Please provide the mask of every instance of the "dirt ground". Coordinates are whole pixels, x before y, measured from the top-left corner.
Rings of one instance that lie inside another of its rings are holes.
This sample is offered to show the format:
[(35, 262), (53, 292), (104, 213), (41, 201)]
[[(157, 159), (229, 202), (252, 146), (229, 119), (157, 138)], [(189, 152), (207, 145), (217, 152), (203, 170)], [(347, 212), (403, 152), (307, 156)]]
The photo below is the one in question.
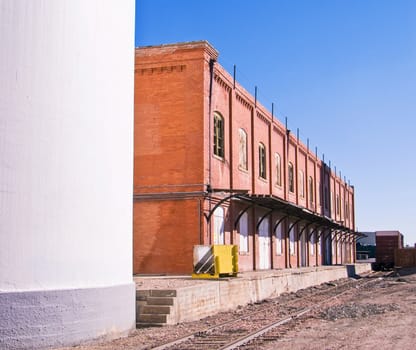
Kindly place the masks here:
[(262, 349), (288, 349), (292, 350), (307, 349), (331, 350), (336, 349), (398, 349), (402, 350), (409, 349), (416, 349), (416, 269), (407, 269), (399, 272), (400, 276), (386, 280), (375, 288), (361, 291), (352, 298), (348, 297), (342, 299), (336, 304), (307, 317), (299, 322), (277, 341), (270, 344)]
[[(309, 349), (329, 350), (334, 349), (396, 349), (405, 350), (416, 349), (416, 269), (403, 269), (394, 277), (384, 279), (371, 288), (363, 288), (352, 295), (346, 294), (330, 304), (302, 317), (282, 330), (280, 338), (276, 341), (264, 344), (257, 349), (288, 349), (292, 350)], [(175, 328), (163, 327), (159, 329), (152, 328), (136, 330), (127, 338), (104, 342), (96, 342), (80, 346), (60, 349), (95, 350), (126, 349), (149, 349), (151, 341), (159, 333), (163, 333), (167, 331), (175, 333)], [(181, 325), (177, 325), (176, 332), (181, 333)]]

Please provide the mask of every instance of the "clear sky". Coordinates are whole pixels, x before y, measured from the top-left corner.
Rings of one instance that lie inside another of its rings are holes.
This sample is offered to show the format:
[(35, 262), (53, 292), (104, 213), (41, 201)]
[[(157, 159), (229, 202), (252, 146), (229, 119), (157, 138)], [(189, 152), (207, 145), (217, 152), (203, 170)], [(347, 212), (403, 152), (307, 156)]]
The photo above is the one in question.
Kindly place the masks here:
[(220, 52), (219, 63), (231, 73), (234, 63), (237, 67), (237, 80), (251, 93), (257, 85), (259, 101), (270, 110), (273, 101), (277, 117), (283, 122), (288, 117), (288, 127), (292, 130), (300, 129), (300, 137), (305, 144), (309, 137), (311, 149), (318, 147), (318, 154), (339, 171), (355, 187), (356, 223), (358, 231), (399, 230), (405, 235), (405, 243), (412, 245), (416, 242), (416, 214), (415, 210), (416, 192), (416, 52), (416, 0), (157, 0), (136, 0), (136, 46), (154, 45), (197, 40), (207, 40)]

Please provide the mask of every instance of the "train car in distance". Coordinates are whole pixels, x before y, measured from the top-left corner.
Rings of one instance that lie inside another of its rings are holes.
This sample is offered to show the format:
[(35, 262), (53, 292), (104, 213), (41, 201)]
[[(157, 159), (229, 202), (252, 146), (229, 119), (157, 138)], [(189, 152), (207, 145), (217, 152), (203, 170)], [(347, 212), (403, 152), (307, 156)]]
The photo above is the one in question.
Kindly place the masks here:
[(374, 265), (374, 269), (376, 270), (393, 268), (395, 265), (395, 250), (403, 247), (403, 235), (398, 231), (376, 231), (375, 237), (376, 243), (376, 261)]

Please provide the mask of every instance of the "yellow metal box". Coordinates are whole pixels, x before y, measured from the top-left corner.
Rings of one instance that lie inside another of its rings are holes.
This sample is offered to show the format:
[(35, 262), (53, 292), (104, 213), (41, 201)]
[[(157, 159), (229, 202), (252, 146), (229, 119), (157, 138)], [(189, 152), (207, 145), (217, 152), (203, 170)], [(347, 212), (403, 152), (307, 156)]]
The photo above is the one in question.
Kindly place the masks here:
[(237, 276), (238, 270), (238, 250), (237, 245), (196, 245), (194, 248), (193, 260), (194, 271), (192, 275), (193, 278), (215, 278)]

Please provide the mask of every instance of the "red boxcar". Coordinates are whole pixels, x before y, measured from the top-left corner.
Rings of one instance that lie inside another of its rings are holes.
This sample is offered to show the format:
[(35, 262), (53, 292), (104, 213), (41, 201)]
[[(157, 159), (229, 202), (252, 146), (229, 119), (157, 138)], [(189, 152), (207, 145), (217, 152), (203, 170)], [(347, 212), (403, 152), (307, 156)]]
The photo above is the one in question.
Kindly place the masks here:
[(399, 248), (403, 248), (403, 235), (398, 231), (376, 231), (376, 268), (392, 268), (395, 264), (394, 257), (395, 249)]

